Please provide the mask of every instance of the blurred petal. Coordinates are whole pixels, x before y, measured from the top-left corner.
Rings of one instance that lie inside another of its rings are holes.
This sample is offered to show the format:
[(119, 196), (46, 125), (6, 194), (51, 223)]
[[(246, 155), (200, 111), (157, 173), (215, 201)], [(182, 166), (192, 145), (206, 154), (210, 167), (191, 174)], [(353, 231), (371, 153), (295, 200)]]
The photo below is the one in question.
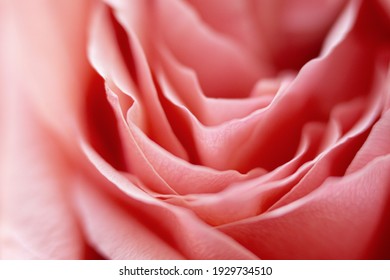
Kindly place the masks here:
[(258, 78), (264, 78), (271, 73), (267, 65), (256, 62), (252, 56), (233, 41), (215, 32), (207, 27), (196, 14), (189, 5), (181, 1), (174, 0), (166, 2), (159, 1), (155, 2), (154, 9), (156, 18), (155, 27), (160, 34), (162, 41), (160, 44), (166, 44), (179, 61), (195, 70), (198, 76), (201, 85), (206, 95), (212, 97), (247, 97)]
[(65, 139), (72, 141), (69, 131), (82, 112), (82, 103), (85, 97), (83, 93), (89, 84), (89, 77), (91, 69), (87, 62), (86, 51), (86, 36), (87, 28), (82, 28), (88, 25), (90, 1), (72, 1), (62, 0), (54, 2), (50, 0), (26, 1), (15, 0), (17, 1), (6, 1), (8, 5), (7, 13), (13, 18), (12, 25), (12, 32), (15, 37), (15, 43), (9, 54), (13, 59), (13, 63), (18, 69), (18, 75), (23, 78), (23, 84), (27, 87), (38, 112), (51, 127)]
[(262, 1), (255, 0), (243, 1), (227, 1), (187, 0), (198, 13), (198, 16), (213, 29), (239, 44), (248, 52), (255, 54), (258, 63), (265, 63), (272, 66), (278, 71), (286, 69), (298, 69), (310, 59), (316, 56), (320, 48), (323, 39), (347, 1), (343, 0), (317, 0), (284, 0)]
[(11, 71), (10, 75), (5, 76), (5, 80), (0, 79), (2, 93), (0, 97), (1, 103), (6, 105), (5, 110), (6, 119), (1, 128), (2, 141), (0, 147), (0, 182), (1, 216), (0, 220), (1, 252), (1, 258), (10, 259), (79, 259), (85, 256), (85, 245), (69, 199), (70, 180), (73, 174), (69, 168), (66, 151), (59, 140), (45, 127), (32, 109), (27, 89), (15, 85), (21, 85), (21, 77), (14, 76), (15, 72)]
[[(233, 99), (227, 98), (210, 98), (204, 95), (194, 70), (178, 62), (169, 51), (161, 46), (161, 51), (162, 69), (156, 68), (156, 74), (161, 90), (165, 97), (169, 99), (170, 101), (186, 108), (203, 124), (207, 126), (216, 126), (234, 119), (244, 118), (256, 110), (268, 106), (279, 89), (284, 79), (283, 78), (267, 79), (261, 79), (255, 86), (251, 94), (251, 98), (237, 98)], [(168, 86), (169, 90), (165, 90)]]

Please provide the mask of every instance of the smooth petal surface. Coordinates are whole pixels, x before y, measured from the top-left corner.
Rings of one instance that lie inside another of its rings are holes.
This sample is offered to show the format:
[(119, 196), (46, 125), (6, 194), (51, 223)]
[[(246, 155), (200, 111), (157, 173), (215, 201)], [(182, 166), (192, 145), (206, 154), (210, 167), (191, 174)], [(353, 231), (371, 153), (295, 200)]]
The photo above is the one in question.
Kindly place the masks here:
[[(125, 64), (124, 59), (120, 51), (120, 43), (125, 44), (125, 42), (117, 42), (115, 35), (114, 21), (110, 19), (109, 8), (101, 3), (94, 11), (94, 16), (91, 28), (91, 35), (90, 42), (88, 46), (90, 60), (92, 64), (101, 75), (109, 82), (114, 84), (123, 94), (121, 101), (121, 106), (125, 116), (131, 103), (139, 108), (136, 115), (133, 114), (133, 122), (135, 118), (138, 126), (149, 136), (170, 152), (182, 158), (187, 159), (186, 153), (174, 134), (172, 132), (166, 117), (158, 101), (158, 97), (153, 82), (150, 69), (143, 50), (141, 43), (134, 33), (133, 29), (127, 31), (127, 35), (126, 39), (130, 45), (134, 61), (135, 73), (131, 74)], [(115, 28), (120, 29), (119, 22)]]
[[(138, 217), (144, 217), (142, 223), (152, 225), (154, 233), (163, 238), (163, 237), (185, 257), (191, 259), (252, 259), (257, 258), (247, 250), (225, 235), (208, 226), (189, 211), (163, 202), (147, 194), (137, 187), (122, 174), (114, 169), (101, 158), (89, 147), (83, 143), (85, 153), (90, 160), (100, 173), (111, 182), (120, 190), (128, 196), (126, 202), (132, 211), (137, 213)], [(98, 226), (96, 230), (107, 221), (96, 215), (82, 218), (87, 221), (95, 220), (94, 224)], [(98, 247), (100, 244), (107, 245), (107, 238), (102, 234), (91, 233)], [(116, 227), (122, 228), (121, 232), (127, 231), (129, 225), (116, 224)], [(93, 209), (81, 212), (85, 214), (94, 213)], [(113, 239), (109, 247), (114, 248), (116, 243)], [(129, 255), (123, 254), (115, 257), (123, 258)], [(95, 208), (100, 206), (95, 204), (90, 204), (85, 207), (95, 206)], [(108, 257), (112, 257), (116, 253), (112, 251)], [(123, 239), (122, 242), (128, 242)], [(111, 210), (115, 211), (115, 207)], [(89, 221), (88, 225), (92, 225)], [(109, 252), (105, 249), (105, 253)]]
[(194, 69), (198, 75), (200, 83), (206, 95), (213, 97), (243, 97), (248, 96), (257, 79), (266, 77), (272, 73), (268, 68), (266, 64), (255, 63), (254, 58), (233, 41), (214, 32), (205, 25), (202, 22), (185, 2), (173, 0), (166, 3), (159, 1), (155, 2), (154, 9), (156, 20), (154, 27), (160, 32), (162, 40), (161, 44), (166, 44), (175, 56), (184, 64)]
[(234, 99), (224, 98), (210, 98), (204, 95), (194, 70), (179, 63), (167, 49), (160, 47), (161, 54), (161, 69), (156, 70), (159, 84), (163, 95), (173, 103), (186, 108), (205, 126), (216, 126), (232, 120), (244, 118), (259, 109), (268, 106), (281, 86), (285, 86), (288, 82), (288, 77), (283, 77), (271, 79), (261, 79), (254, 87), (251, 93), (251, 98), (238, 98)]
[(390, 146), (388, 141), (387, 136), (390, 132), (390, 110), (388, 110), (373, 128), (371, 133), (367, 140), (359, 151), (346, 172), (347, 174), (355, 172), (363, 167), (376, 158), (390, 153)]
[(390, 131), (390, 93), (389, 89), (390, 35), (389, 5), (383, 0), (276, 0), (272, 1), (140, 0), (35, 1), (0, 1), (0, 259), (78, 259), (83, 258), (138, 259), (343, 259), (388, 258), (390, 245), (390, 149), (388, 138)]
[(62, 0), (53, 2), (49, 0), (27, 1), (3, 1), (7, 13), (12, 20), (12, 34), (15, 40), (12, 48), (8, 54), (12, 59), (12, 63), (17, 69), (17, 75), (21, 78), (28, 89), (28, 95), (32, 96), (32, 101), (37, 108), (36, 112), (43, 116), (43, 120), (49, 124), (62, 138), (72, 141), (70, 132), (73, 128), (75, 120), (79, 121), (79, 117), (83, 113), (84, 91), (88, 88), (91, 72), (91, 68), (88, 63), (86, 53), (87, 28), (82, 28), (88, 25), (91, 1), (72, 1)]
[(279, 259), (357, 259), (369, 257), (368, 248), (374, 244), (378, 226), (382, 222), (381, 218), (390, 194), (390, 158), (388, 155), (378, 158), (361, 171), (341, 178), (328, 178), (321, 187), (311, 194), (288, 205), (261, 216), (220, 227), (222, 231), (231, 236), (262, 258)]
[(7, 75), (1, 86), (2, 92), (1, 103), (6, 105), (5, 112), (7, 117), (1, 128), (2, 140), (0, 150), (0, 196), (1, 202), (0, 237), (1, 245), (0, 258), (6, 259), (78, 259), (86, 257), (85, 246), (74, 211), (69, 199), (69, 179), (72, 175), (64, 148), (59, 140), (42, 123), (30, 106), (31, 104), (25, 89), (21, 87), (15, 88), (15, 85), (21, 84), (20, 79)]
[(119, 113), (120, 109), (116, 95), (108, 89), (107, 92), (109, 99), (117, 115), (117, 119), (119, 123), (122, 136), (128, 140), (125, 144), (125, 151), (131, 170), (132, 174), (136, 175), (155, 191), (165, 194), (170, 194), (175, 193), (186, 194), (219, 191), (231, 183), (244, 180), (253, 177), (257, 174), (262, 173), (262, 170), (253, 170), (253, 172), (242, 174), (234, 170), (219, 171), (203, 166), (193, 165), (185, 161), (170, 154), (148, 138), (132, 123), (126, 123)]
[(302, 66), (306, 61), (315, 56), (321, 45), (322, 37), (332, 25), (342, 7), (347, 1), (340, 0), (318, 1), (287, 0), (261, 1), (252, 0), (246, 1), (224, 1), (188, 0), (198, 13), (200, 18), (213, 28), (243, 46), (245, 50), (255, 54), (258, 62), (270, 64), (276, 70), (283, 70), (283, 68), (296, 68)]
[(79, 117), (78, 110), (83, 98), (81, 94), (83, 86), (88, 83), (88, 68), (83, 48), (86, 30), (82, 30), (77, 26), (86, 24), (88, 0), (81, 4), (71, 1), (61, 1), (53, 2), (42, 0), (34, 2), (14, 1), (1, 1), (0, 40), (0, 101), (1, 105), (0, 144), (0, 236), (1, 240), (0, 259), (79, 259), (88, 257), (89, 250), (84, 241), (74, 209), (69, 198), (70, 180), (74, 174), (70, 166), (68, 144), (74, 141), (70, 132), (75, 120)]
[(107, 195), (96, 189), (98, 182), (87, 182), (81, 178), (77, 184), (76, 195), (77, 203), (81, 218), (82, 224), (89, 241), (102, 254), (112, 259), (184, 259), (181, 254), (171, 247), (154, 232), (143, 225), (136, 214), (131, 213), (117, 201), (113, 199), (109, 199)]

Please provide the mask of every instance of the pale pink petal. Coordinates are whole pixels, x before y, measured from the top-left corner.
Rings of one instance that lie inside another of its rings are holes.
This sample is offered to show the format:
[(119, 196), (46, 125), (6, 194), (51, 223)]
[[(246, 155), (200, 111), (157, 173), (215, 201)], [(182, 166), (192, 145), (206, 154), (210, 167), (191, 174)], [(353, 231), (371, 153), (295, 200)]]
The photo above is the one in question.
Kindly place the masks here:
[[(5, 259), (78, 259), (86, 256), (86, 248), (76, 219), (69, 198), (69, 179), (73, 176), (70, 172), (68, 159), (62, 142), (47, 128), (32, 104), (35, 96), (31, 84), (26, 82), (25, 69), (20, 68), (19, 56), (14, 54), (19, 44), (19, 34), (15, 33), (15, 17), (13, 3), (2, 1), (0, 6), (0, 39), (1, 43), (0, 52), (0, 84), (1, 88), (0, 99), (1, 108), (0, 127), (0, 224), (0, 258)], [(36, 5), (38, 17), (42, 7), (40, 2)]]
[[(244, 118), (256, 110), (268, 106), (279, 89), (283, 79), (281, 78), (259, 80), (255, 86), (251, 95), (254, 98), (238, 98), (234, 99), (216, 98), (209, 98), (204, 95), (197, 79), (196, 74), (193, 70), (179, 63), (169, 52), (161, 47), (161, 51), (162, 69), (156, 69), (158, 79), (162, 92), (170, 101), (186, 108), (203, 124), (207, 126), (215, 126), (234, 119)], [(164, 90), (167, 86), (171, 90)]]
[(112, 259), (182, 259), (181, 254), (171, 247), (154, 232), (155, 228), (147, 228), (137, 216), (137, 213), (132, 213), (114, 199), (96, 189), (98, 183), (85, 182), (81, 177), (79, 183), (79, 188), (76, 189), (75, 195), (80, 216), (83, 227), (90, 243), (95, 248), (102, 254)]
[[(209, 18), (205, 20), (213, 27), (205, 25), (201, 18), (206, 2), (197, 7), (198, 14), (186, 2), (172, 1), (166, 3), (133, 1), (127, 4), (112, 0), (108, 2), (114, 12), (111, 19), (107, 8), (103, 7), (94, 24), (93, 42), (90, 46), (92, 62), (106, 81), (107, 95), (115, 114), (122, 138), (128, 174), (115, 171), (87, 147), (83, 150), (100, 172), (130, 197), (128, 204), (136, 216), (119, 213), (120, 217), (115, 223), (128, 219), (132, 225), (140, 228), (139, 235), (145, 236), (160, 249), (143, 251), (134, 243), (127, 244), (136, 254), (124, 257), (152, 256), (159, 254), (171, 246), (187, 257), (191, 254), (185, 240), (172, 233), (171, 229), (182, 225), (177, 215), (194, 211), (188, 219), (201, 219), (212, 225), (228, 224), (219, 227), (248, 248), (260, 256), (279, 257), (261, 239), (257, 244), (256, 233), (268, 230), (263, 239), (281, 222), (288, 230), (291, 225), (283, 215), (309, 219), (315, 200), (319, 205), (336, 203), (335, 208), (350, 207), (339, 203), (333, 194), (323, 189), (350, 188), (368, 174), (377, 171), (370, 168), (372, 159), (383, 154), (381, 148), (371, 157), (361, 153), (365, 168), (341, 179), (329, 180), (334, 176), (343, 176), (353, 158), (364, 142), (373, 124), (381, 113), (383, 100), (380, 94), (372, 90), (378, 56), (388, 57), (387, 49), (377, 47), (389, 37), (383, 27), (370, 34), (372, 15), (352, 5), (354, 17), (347, 13), (339, 25), (337, 34), (329, 38), (320, 57), (307, 63), (320, 50), (323, 39), (344, 1), (329, 1), (319, 15), (315, 4), (304, 1), (291, 1), (280, 6), (274, 3), (259, 5), (253, 11), (262, 14), (258, 22), (274, 54), (282, 60), (274, 60), (278, 67), (294, 67), (300, 63), (306, 63), (293, 82), (272, 92), (269, 97), (255, 81), (270, 73), (254, 66), (258, 62), (247, 52), (242, 52), (242, 46), (253, 43), (237, 44), (237, 32), (227, 25), (217, 25)], [(363, 242), (361, 247), (350, 249), (352, 243), (343, 244), (333, 253), (312, 236), (308, 243), (318, 245), (319, 251), (313, 253), (306, 247), (299, 253), (295, 243), (287, 244), (283, 257), (321, 256), (343, 258), (367, 256), (363, 246), (372, 245), (371, 239), (376, 233), (372, 227), (354, 236), (351, 240)], [(101, 242), (101, 249), (112, 256), (119, 243), (111, 243), (107, 237), (116, 234), (108, 230), (102, 235), (94, 234), (94, 229), (103, 222), (93, 216), (96, 201), (91, 200), (89, 206), (81, 207), (88, 233), (97, 245)], [(151, 234), (149, 227), (134, 220), (137, 215), (146, 215), (149, 221), (155, 221), (156, 211), (166, 218)], [(335, 245), (334, 233), (351, 235), (351, 231), (342, 232), (345, 227), (337, 222), (325, 220), (325, 226), (336, 224), (334, 232), (324, 231)], [(366, 213), (365, 219), (375, 226), (380, 224), (381, 210), (372, 208)], [(251, 97), (246, 100), (213, 99), (206, 96), (223, 97)], [(387, 203), (388, 192), (382, 184), (383, 199), (379, 208)], [(274, 243), (279, 238), (287, 243), (285, 235), (279, 233), (269, 239)], [(314, 23), (310, 25), (301, 12), (308, 13)], [(224, 11), (222, 18), (233, 12), (230, 5)], [(314, 220), (315, 227), (309, 229), (315, 232), (322, 226)], [(275, 22), (272, 17), (283, 14), (281, 22)], [(354, 205), (361, 213), (368, 205)], [(274, 37), (275, 30), (282, 32), (286, 36)], [(244, 37), (252, 31), (250, 27), (238, 27), (246, 30)], [(361, 229), (361, 224), (355, 222), (351, 228)], [(118, 38), (118, 25), (125, 40)], [(389, 167), (387, 160), (381, 167), (385, 169)], [(370, 43), (362, 45), (360, 38)], [(266, 227), (256, 226), (264, 221)], [(115, 210), (107, 208), (104, 214)], [(122, 234), (130, 229), (124, 227)], [(161, 245), (164, 240), (169, 246)], [(303, 238), (297, 243), (302, 245)]]
[[(323, 145), (321, 139), (330, 138), (324, 133), (335, 132), (327, 129), (320, 123), (307, 123), (303, 129), (302, 142), (297, 154), (292, 160), (263, 176), (245, 182), (234, 184), (225, 190), (214, 194), (193, 196), (184, 204), (180, 198), (173, 199), (172, 202), (183, 206), (189, 207), (208, 222), (215, 225), (226, 223), (256, 215), (265, 211), (270, 207), (274, 208), (292, 201), (302, 196), (301, 188), (305, 188), (306, 192), (315, 188), (325, 179), (336, 171), (332, 165), (339, 167), (347, 157), (340, 153), (347, 151), (345, 147), (341, 149), (337, 146), (352, 145), (352, 149), (356, 151), (355, 140), (373, 120), (376, 114), (368, 114), (364, 120), (365, 125), (359, 127), (342, 138), (339, 132), (333, 147), (317, 155), (319, 148)], [(337, 122), (340, 130), (347, 130), (349, 124), (345, 121), (346, 117), (350, 118), (359, 113), (362, 106), (357, 106), (356, 101), (344, 106), (337, 106), (330, 127)], [(338, 153), (340, 158), (333, 160)], [(350, 110), (355, 109), (356, 113)]]
[[(344, 48), (339, 48), (334, 54), (302, 69), (293, 86), (269, 106), (269, 110), (265, 116), (258, 114), (252, 114), (252, 117), (213, 129), (204, 129), (188, 112), (185, 108), (176, 108), (165, 102), (164, 108), (173, 129), (190, 156), (191, 161), (221, 170), (234, 169), (244, 172), (251, 170), (254, 166), (260, 166), (268, 169), (272, 169), (289, 160), (296, 151), (300, 128), (307, 120), (325, 118), (334, 104), (349, 99), (352, 93), (366, 86), (368, 78), (363, 78), (369, 68), (369, 58), (359, 61), (354, 59), (364, 50), (357, 48), (351, 51), (351, 46), (344, 44)], [(339, 60), (343, 61), (342, 66), (337, 68), (341, 73), (345, 73), (351, 77), (344, 77), (333, 71), (335, 63), (340, 64)], [(323, 84), (324, 77), (333, 81), (325, 86), (318, 87), (317, 82)], [(359, 81), (353, 85), (344, 83), (344, 78)], [(354, 71), (353, 68), (361, 67), (368, 68), (360, 72)], [(284, 140), (287, 136), (290, 140), (290, 145), (285, 145)], [(315, 113), (312, 108), (321, 107)], [(178, 9), (186, 9), (178, 5)], [(146, 110), (152, 113), (156, 110)], [(162, 88), (163, 94), (167, 89)], [(159, 145), (163, 142), (156, 141)], [(162, 119), (156, 116), (156, 120)], [(245, 146), (241, 146), (245, 140)], [(156, 100), (156, 96), (151, 99)]]
[[(352, 102), (345, 104), (341, 107), (335, 107), (333, 111), (333, 123), (338, 123), (340, 132), (344, 133), (342, 137), (320, 153), (316, 159), (312, 168), (296, 186), (280, 200), (271, 207), (272, 210), (292, 202), (306, 195), (321, 185), (322, 182), (331, 176), (341, 176), (346, 173), (351, 162), (365, 141), (368, 133), (379, 114), (384, 97), (376, 89), (377, 85), (374, 85), (368, 100), (361, 100), (357, 99)], [(354, 121), (359, 115), (363, 108), (364, 108), (360, 119)]]
[(251, 219), (244, 220), (228, 225), (222, 226), (218, 229), (231, 236), (262, 258), (279, 259), (354, 259), (370, 257), (370, 252), (366, 249), (375, 244), (380, 224), (384, 222), (382, 218), (390, 196), (390, 156), (384, 156), (372, 162), (359, 172), (343, 177), (332, 177), (325, 181), (320, 188), (309, 195), (286, 206)]
[(179, 157), (186, 159), (186, 153), (180, 143), (172, 132), (168, 122), (159, 102), (150, 71), (141, 43), (134, 33), (133, 29), (126, 30), (128, 38), (125, 39), (131, 48), (129, 51), (134, 60), (134, 73), (129, 72), (125, 65), (123, 54), (119, 53), (119, 43), (126, 44), (126, 42), (119, 42), (115, 41), (114, 26), (117, 30), (123, 28), (117, 23), (115, 24), (114, 19), (110, 18), (109, 9), (103, 5), (99, 5), (94, 12), (94, 19), (91, 28), (91, 38), (89, 46), (89, 54), (91, 62), (101, 75), (107, 80), (115, 84), (124, 94), (121, 99), (121, 104), (125, 114), (129, 106), (134, 103), (138, 106), (137, 114), (132, 116), (137, 118), (137, 124), (140, 124), (140, 128), (163, 147)]
[(73, 120), (78, 118), (82, 113), (84, 97), (83, 93), (88, 86), (91, 69), (87, 61), (86, 50), (87, 28), (82, 28), (89, 23), (89, 11), (92, 1), (74, 1), (60, 0), (54, 2), (50, 0), (28, 1), (2, 1), (8, 7), (6, 11), (12, 21), (12, 32), (15, 42), (12, 49), (8, 55), (13, 58), (12, 63), (18, 70), (18, 75), (23, 78), (23, 84), (27, 86), (35, 106), (39, 108), (38, 112), (51, 127), (65, 139), (72, 140), (68, 130), (73, 129)]
[[(230, 238), (204, 223), (189, 211), (166, 203), (147, 194), (132, 183), (122, 174), (110, 166), (85, 143), (82, 145), (85, 153), (97, 170), (120, 190), (128, 196), (126, 203), (129, 207), (138, 213), (139, 217), (146, 217), (137, 221), (147, 224), (151, 224), (155, 234), (161, 237), (162, 239), (167, 238), (172, 246), (185, 257), (191, 259), (255, 259), (256, 257), (247, 250)], [(91, 233), (94, 237), (94, 241), (96, 245), (103, 244), (107, 251), (117, 246), (113, 239), (111, 244), (106, 236), (98, 234)], [(92, 217), (83, 216), (83, 219), (89, 220), (91, 228), (97, 226), (101, 225), (107, 222), (105, 219), (100, 219), (99, 216)], [(100, 207), (98, 204), (92, 203), (88, 207)], [(92, 214), (97, 210), (91, 209), (87, 211)], [(126, 257), (121, 251), (119, 258)], [(120, 230), (125, 233), (127, 226)], [(102, 191), (103, 189), (98, 188), (93, 191)], [(124, 227), (120, 223), (117, 227)], [(85, 210), (82, 215), (88, 214)], [(110, 199), (109, 194), (105, 198)], [(115, 253), (111, 250), (110, 255)], [(130, 240), (128, 244), (132, 244)]]
[[(301, 128), (306, 122), (315, 121), (323, 122), (328, 119), (333, 107), (352, 98), (366, 95), (371, 82), (369, 71), (373, 64), (370, 55), (365, 49), (355, 45), (349, 40), (337, 47), (329, 55), (313, 61), (304, 67), (293, 82), (288, 87), (280, 89), (271, 103), (266, 107), (260, 109), (241, 119), (222, 124), (216, 127), (205, 127), (193, 116), (189, 110), (174, 98), (175, 94), (166, 84), (161, 83), (162, 91), (169, 99), (164, 103), (164, 107), (176, 133), (188, 150), (195, 151), (201, 164), (220, 170), (233, 169), (246, 172), (256, 166), (271, 170), (291, 159), (296, 152)], [(357, 81), (354, 83), (345, 83), (345, 79)], [(288, 144), (284, 139), (289, 139)]]
[(305, 127), (303, 131), (302, 142), (300, 146), (298, 154), (290, 161), (271, 172), (259, 177), (244, 182), (234, 183), (227, 188), (217, 193), (209, 194), (192, 195), (188, 197), (173, 197), (168, 201), (191, 209), (204, 220), (213, 225), (219, 225), (235, 221), (253, 216), (265, 211), (295, 185), (303, 176), (307, 172), (308, 168), (307, 164), (296, 172), (298, 168), (311, 158), (318, 147), (321, 137), (324, 132), (324, 127), (319, 124), (312, 124)]
[(139, 177), (144, 183), (155, 191), (167, 194), (178, 193), (183, 194), (208, 192), (215, 192), (224, 188), (233, 182), (241, 181), (255, 176), (262, 172), (261, 170), (255, 170), (247, 174), (241, 174), (234, 170), (218, 171), (202, 166), (193, 165), (188, 162), (176, 157), (168, 152), (146, 137), (146, 135), (132, 123), (127, 123), (121, 115), (117, 95), (111, 89), (107, 88), (107, 93), (110, 101), (115, 111), (120, 128), (121, 134), (125, 139), (125, 155), (129, 163), (129, 168), (131, 173)]
[(156, 1), (153, 10), (156, 17), (156, 21), (153, 27), (159, 32), (162, 39), (161, 44), (166, 44), (179, 61), (195, 70), (198, 76), (201, 85), (206, 95), (213, 97), (243, 97), (248, 96), (253, 86), (257, 80), (271, 74), (267, 65), (263, 65), (246, 52), (238, 45), (233, 41), (209, 29), (186, 3), (174, 0), (166, 2)]
[[(262, 212), (276, 202), (272, 209), (285, 205), (307, 194), (316, 188), (328, 177), (334, 175), (342, 175), (366, 136), (368, 130), (379, 114), (384, 97), (373, 89), (367, 97), (359, 97), (348, 102), (340, 103), (331, 109), (330, 117), (326, 133), (321, 138), (315, 137), (308, 142), (312, 150), (308, 158), (307, 151), (302, 154), (298, 154), (287, 164), (283, 164), (273, 171), (257, 179), (242, 183), (235, 184), (225, 191), (215, 194), (194, 196), (185, 204), (181, 198), (174, 198), (170, 202), (184, 206), (189, 207), (211, 224), (218, 224), (251, 216)], [(302, 168), (289, 178), (282, 179), (293, 174), (294, 169), (304, 164)], [(332, 59), (332, 55), (316, 65), (319, 69), (325, 61)], [(299, 159), (305, 154), (304, 160)], [(294, 84), (289, 90), (293, 91)], [(319, 149), (313, 152), (313, 148)], [(239, 206), (239, 210), (234, 207)], [(225, 211), (226, 207), (230, 211)], [(305, 136), (300, 138), (304, 140)], [(308, 172), (309, 166), (311, 170)], [(284, 198), (278, 201), (282, 197)]]
[(69, 197), (70, 180), (73, 176), (69, 164), (64, 147), (59, 140), (42, 125), (42, 121), (36, 117), (36, 113), (32, 110), (26, 89), (13, 86), (21, 83), (20, 79), (10, 76), (6, 76), (6, 83), (2, 83), (1, 103), (6, 105), (5, 111), (7, 118), (1, 131), (2, 139), (0, 149), (0, 195), (1, 203), (0, 234), (1, 248), (0, 257), (4, 259), (80, 259), (86, 256), (86, 248)]

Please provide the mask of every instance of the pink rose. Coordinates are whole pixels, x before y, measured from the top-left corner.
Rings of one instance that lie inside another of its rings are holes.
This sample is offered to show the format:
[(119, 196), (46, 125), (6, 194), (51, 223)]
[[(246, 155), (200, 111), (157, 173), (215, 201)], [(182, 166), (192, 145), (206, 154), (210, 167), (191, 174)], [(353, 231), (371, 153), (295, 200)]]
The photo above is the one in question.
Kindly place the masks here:
[(3, 1), (0, 5), (0, 115), (1, 259), (78, 259), (89, 258), (144, 259), (376, 259), (390, 258), (390, 98), (389, 94), (390, 8), (385, 0), (338, 1), (280, 0), (260, 1), (154, 0), (41, 1)]

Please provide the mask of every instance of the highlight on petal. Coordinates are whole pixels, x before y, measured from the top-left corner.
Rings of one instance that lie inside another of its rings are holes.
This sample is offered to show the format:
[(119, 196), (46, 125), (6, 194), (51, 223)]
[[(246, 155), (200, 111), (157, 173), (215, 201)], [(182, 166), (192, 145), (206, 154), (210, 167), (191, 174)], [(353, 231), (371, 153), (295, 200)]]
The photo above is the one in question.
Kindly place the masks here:
[(359, 1), (350, 1), (349, 5), (344, 10), (342, 14), (332, 28), (327, 37), (322, 48), (321, 55), (327, 54), (336, 46), (342, 41), (351, 30), (356, 20), (358, 8), (359, 8)]

